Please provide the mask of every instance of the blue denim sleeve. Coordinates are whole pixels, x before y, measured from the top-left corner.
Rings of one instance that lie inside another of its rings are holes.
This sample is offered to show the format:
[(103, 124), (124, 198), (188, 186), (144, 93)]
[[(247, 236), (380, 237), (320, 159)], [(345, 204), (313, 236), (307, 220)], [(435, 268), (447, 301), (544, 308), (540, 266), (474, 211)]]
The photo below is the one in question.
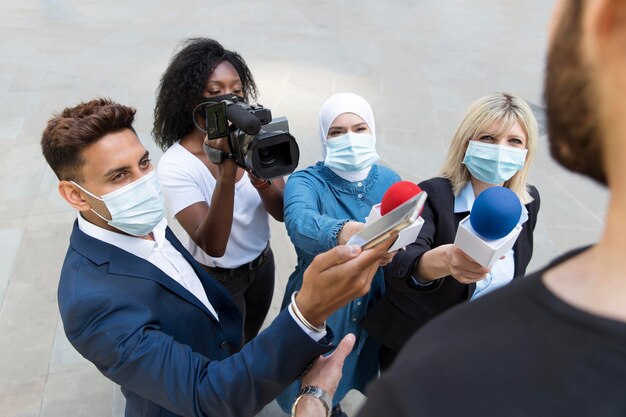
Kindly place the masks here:
[(324, 197), (316, 179), (305, 171), (294, 173), (287, 181), (284, 192), (284, 219), (288, 234), (294, 246), (310, 254), (315, 255), (329, 250), (337, 245), (337, 236), (345, 223), (350, 220), (349, 218), (337, 219), (321, 213), (321, 207)]

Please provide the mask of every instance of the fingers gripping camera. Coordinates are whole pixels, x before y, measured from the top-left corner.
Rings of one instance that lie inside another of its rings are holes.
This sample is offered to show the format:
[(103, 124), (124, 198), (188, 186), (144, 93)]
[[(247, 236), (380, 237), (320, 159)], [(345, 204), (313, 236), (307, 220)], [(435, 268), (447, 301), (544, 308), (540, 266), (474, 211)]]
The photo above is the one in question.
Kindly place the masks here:
[[(271, 110), (260, 105), (249, 105), (240, 97), (230, 94), (221, 96), (209, 98), (195, 108), (193, 116), (194, 122), (198, 128), (206, 132), (209, 140), (227, 137), (231, 153), (227, 153), (205, 145), (205, 150), (213, 163), (220, 163), (227, 158), (233, 159), (235, 163), (260, 178), (269, 179), (285, 176), (296, 169), (299, 159), (299, 148), (295, 139), (288, 131), (288, 122), (285, 116), (272, 120)], [(202, 116), (200, 120), (204, 120), (204, 128), (198, 124), (197, 116)]]

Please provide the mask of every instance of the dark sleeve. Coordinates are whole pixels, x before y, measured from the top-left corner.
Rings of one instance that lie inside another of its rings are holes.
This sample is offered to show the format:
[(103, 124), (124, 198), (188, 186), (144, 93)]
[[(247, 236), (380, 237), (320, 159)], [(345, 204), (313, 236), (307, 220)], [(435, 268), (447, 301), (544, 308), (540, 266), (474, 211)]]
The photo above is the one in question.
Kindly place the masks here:
[[(195, 352), (189, 346), (176, 342), (174, 338), (159, 329), (158, 320), (146, 305), (130, 296), (95, 293), (84, 295), (65, 310), (64, 321), (67, 336), (75, 348), (107, 377), (118, 384), (181, 416), (197, 416), (216, 415), (228, 417), (239, 416), (252, 416), (296, 379), (311, 360), (332, 349), (325, 339), (319, 343), (315, 342), (298, 327), (287, 310), (282, 311), (268, 328), (247, 344), (240, 352), (222, 360), (213, 360)], [(216, 337), (210, 333), (206, 337)]]
[(528, 219), (522, 226), (522, 231), (516, 241), (514, 247), (515, 272), (514, 277), (519, 278), (524, 277), (526, 273), (526, 269), (533, 255), (534, 241), (534, 231), (536, 226), (539, 208), (540, 208), (540, 196), (535, 186), (529, 185), (527, 189), (533, 200), (525, 205), (528, 215)]
[(451, 189), (448, 181), (440, 178), (425, 181), (419, 184), (420, 188), (428, 193), (428, 197), (425, 204), (421, 217), (425, 221), (415, 242), (406, 246), (405, 250), (400, 250), (393, 259), (391, 263), (386, 266), (384, 270), (388, 285), (403, 287), (409, 286), (419, 291), (431, 291), (437, 288), (440, 284), (439, 280), (434, 284), (423, 287), (413, 287), (411, 283), (413, 274), (423, 254), (435, 247), (438, 219), (443, 206), (448, 206), (447, 202), (451, 195)]
[(526, 205), (528, 211), (529, 219), (530, 226), (532, 231), (534, 231), (537, 221), (538, 214), (540, 207), (540, 196), (538, 191), (535, 186), (529, 185), (528, 190), (530, 194), (533, 199), (533, 201)]

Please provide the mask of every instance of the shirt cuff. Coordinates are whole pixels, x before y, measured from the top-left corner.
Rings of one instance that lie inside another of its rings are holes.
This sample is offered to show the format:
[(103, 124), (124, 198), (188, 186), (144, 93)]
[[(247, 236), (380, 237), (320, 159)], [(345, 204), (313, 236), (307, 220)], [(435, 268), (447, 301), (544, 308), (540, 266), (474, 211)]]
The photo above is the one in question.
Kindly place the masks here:
[(330, 230), (330, 234), (328, 236), (328, 244), (330, 248), (335, 248), (333, 247), (338, 246), (338, 236), (344, 225), (351, 220), (345, 219), (347, 220), (340, 220), (335, 223), (331, 228)]
[(411, 284), (417, 287), (422, 288), (427, 287), (433, 284), (436, 280), (427, 281), (423, 280), (421, 280), (413, 275), (411, 275)]
[(297, 318), (290, 307), (289, 305), (287, 308), (289, 312), (289, 313), (293, 319), (302, 330), (312, 339), (316, 342), (318, 342), (327, 335), (327, 331), (325, 330), (321, 332), (316, 332), (309, 329)]

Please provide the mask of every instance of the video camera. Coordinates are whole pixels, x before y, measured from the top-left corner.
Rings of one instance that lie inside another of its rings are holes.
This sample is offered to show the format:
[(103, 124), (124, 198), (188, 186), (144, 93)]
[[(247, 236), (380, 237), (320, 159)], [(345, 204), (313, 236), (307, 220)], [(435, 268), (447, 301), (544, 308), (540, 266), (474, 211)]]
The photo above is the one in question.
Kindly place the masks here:
[[(227, 137), (231, 153), (227, 153), (205, 145), (205, 150), (210, 159), (215, 163), (220, 163), (227, 158), (233, 159), (235, 163), (260, 178), (267, 180), (287, 175), (294, 171), (299, 161), (299, 148), (294, 137), (288, 133), (288, 124), (287, 119), (283, 117), (273, 121), (270, 109), (266, 108), (261, 105), (249, 105), (241, 97), (231, 94), (208, 98), (194, 109), (194, 122), (198, 128), (206, 132), (209, 140)], [(205, 123), (205, 129), (198, 125), (196, 121), (196, 115), (200, 116), (201, 109)]]

